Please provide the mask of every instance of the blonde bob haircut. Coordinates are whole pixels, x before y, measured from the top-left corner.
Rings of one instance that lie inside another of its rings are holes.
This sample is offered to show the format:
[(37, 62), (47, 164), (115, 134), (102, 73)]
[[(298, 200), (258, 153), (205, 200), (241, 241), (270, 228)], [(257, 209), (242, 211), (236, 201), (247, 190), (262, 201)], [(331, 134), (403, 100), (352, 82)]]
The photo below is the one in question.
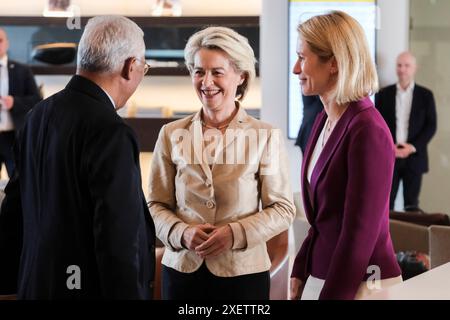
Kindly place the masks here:
[(188, 41), (184, 50), (185, 62), (188, 69), (191, 75), (194, 69), (194, 63), (195, 55), (200, 49), (221, 50), (227, 55), (232, 65), (236, 72), (244, 74), (245, 78), (242, 84), (238, 86), (236, 93), (236, 98), (241, 102), (246, 94), (250, 84), (255, 79), (255, 63), (256, 61), (253, 50), (249, 44), (248, 39), (231, 29), (224, 27), (208, 27), (190, 36)]
[(378, 78), (374, 63), (371, 58), (367, 41), (363, 29), (357, 21), (346, 13), (339, 11), (332, 11), (326, 14), (315, 16), (300, 24), (297, 29), (299, 33), (299, 37), (308, 44), (312, 52), (318, 55), (321, 61), (325, 62), (334, 57), (336, 60), (338, 72), (337, 77), (337, 82), (334, 94), (334, 100), (339, 104), (343, 104), (359, 100), (377, 92), (378, 88)]

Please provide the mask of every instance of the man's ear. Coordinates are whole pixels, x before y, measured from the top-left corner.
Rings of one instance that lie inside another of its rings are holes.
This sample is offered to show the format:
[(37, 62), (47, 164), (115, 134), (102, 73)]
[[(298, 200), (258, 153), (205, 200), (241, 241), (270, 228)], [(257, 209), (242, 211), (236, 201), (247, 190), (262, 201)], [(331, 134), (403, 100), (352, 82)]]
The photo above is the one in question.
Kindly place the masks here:
[(122, 68), (121, 75), (124, 79), (129, 80), (131, 79), (131, 72), (133, 71), (134, 65), (133, 63), (135, 59), (133, 58), (128, 58), (125, 62)]

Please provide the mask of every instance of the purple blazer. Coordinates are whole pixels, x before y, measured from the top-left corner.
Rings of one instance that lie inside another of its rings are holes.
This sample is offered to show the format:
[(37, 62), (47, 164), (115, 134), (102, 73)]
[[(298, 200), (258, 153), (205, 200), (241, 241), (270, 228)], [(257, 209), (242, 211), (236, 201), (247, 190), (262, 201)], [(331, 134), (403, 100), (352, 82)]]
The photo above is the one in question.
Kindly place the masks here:
[(389, 232), (389, 200), (395, 159), (394, 146), (390, 132), (385, 122), (368, 97), (360, 101), (351, 103), (336, 125), (319, 157), (311, 177), (311, 185), (307, 180), (307, 168), (314, 148), (327, 117), (324, 111), (316, 118), (306, 150), (302, 166), (302, 195), (306, 215), (311, 226), (308, 235), (296, 257), (291, 276), (306, 280), (309, 275), (326, 280), (319, 299), (354, 299), (359, 285), (375, 272), (368, 266), (379, 266), (380, 280), (399, 276), (401, 272), (395, 256)]

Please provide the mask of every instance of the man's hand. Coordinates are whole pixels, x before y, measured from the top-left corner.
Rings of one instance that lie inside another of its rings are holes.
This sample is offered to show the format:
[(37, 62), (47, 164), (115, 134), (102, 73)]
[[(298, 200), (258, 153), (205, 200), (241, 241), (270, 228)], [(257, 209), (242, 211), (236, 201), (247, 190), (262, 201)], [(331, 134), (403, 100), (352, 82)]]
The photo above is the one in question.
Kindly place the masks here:
[(1, 105), (4, 107), (8, 110), (9, 110), (13, 107), (14, 103), (14, 98), (12, 96), (8, 95), (9, 96), (3, 96), (0, 98), (1, 100)]
[(298, 278), (293, 277), (291, 278), (290, 279), (290, 287), (289, 300), (299, 300), (301, 297), (303, 292), (304, 286), (304, 285), (303, 281)]
[(401, 143), (396, 145), (395, 154), (396, 158), (399, 158), (404, 159), (408, 157), (413, 153), (417, 151), (416, 150), (415, 148), (412, 144), (406, 143)]
[(196, 247), (200, 245), (205, 241), (209, 239), (210, 235), (209, 235), (214, 229), (215, 231), (215, 226), (208, 223), (204, 224), (194, 225), (185, 229), (182, 236), (182, 245), (190, 250), (195, 250)]
[(210, 257), (214, 257), (219, 255), (227, 250), (231, 249), (233, 245), (233, 235), (231, 227), (227, 223), (227, 225), (220, 227), (216, 229), (209, 235), (209, 239), (204, 242), (195, 248), (196, 253), (201, 257), (204, 258)]

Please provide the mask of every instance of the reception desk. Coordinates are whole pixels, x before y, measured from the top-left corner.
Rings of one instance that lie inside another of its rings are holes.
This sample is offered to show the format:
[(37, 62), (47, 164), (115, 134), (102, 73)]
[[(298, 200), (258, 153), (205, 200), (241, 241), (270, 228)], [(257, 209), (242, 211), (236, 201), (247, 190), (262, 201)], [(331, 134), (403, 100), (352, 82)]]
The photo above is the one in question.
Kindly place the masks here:
[(366, 298), (368, 300), (450, 300), (450, 263), (446, 263), (429, 271), (407, 280), (401, 283), (385, 289)]

